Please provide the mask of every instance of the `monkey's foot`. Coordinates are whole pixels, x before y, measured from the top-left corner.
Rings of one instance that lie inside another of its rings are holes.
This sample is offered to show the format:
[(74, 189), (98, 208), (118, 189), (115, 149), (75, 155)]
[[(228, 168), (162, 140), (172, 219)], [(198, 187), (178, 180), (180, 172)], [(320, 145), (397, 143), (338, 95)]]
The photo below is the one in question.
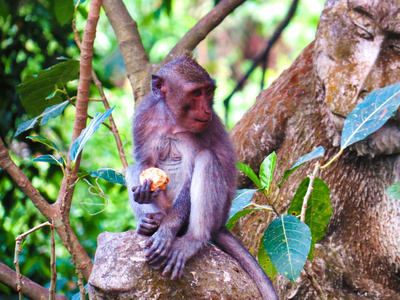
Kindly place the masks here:
[(170, 250), (172, 244), (176, 236), (172, 230), (168, 228), (161, 226), (158, 231), (151, 236), (148, 240), (146, 244), (148, 248), (146, 255), (146, 259), (151, 266), (157, 269), (161, 268), (162, 263), (165, 261)]
[(173, 280), (181, 277), (183, 273), (184, 267), (187, 261), (193, 256), (203, 247), (204, 243), (196, 240), (191, 239), (186, 236), (176, 239), (171, 248), (166, 258), (160, 266), (161, 268), (165, 266), (162, 275), (166, 277), (170, 271), (171, 273), (171, 279)]

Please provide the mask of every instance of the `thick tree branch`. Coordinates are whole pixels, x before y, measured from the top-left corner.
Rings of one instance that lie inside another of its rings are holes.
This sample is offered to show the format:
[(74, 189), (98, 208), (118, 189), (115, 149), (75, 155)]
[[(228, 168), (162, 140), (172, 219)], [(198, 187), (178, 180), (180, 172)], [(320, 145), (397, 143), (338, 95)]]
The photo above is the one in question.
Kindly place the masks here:
[(131, 84), (135, 99), (137, 103), (149, 92), (149, 81), (151, 70), (150, 62), (145, 50), (137, 27), (137, 23), (130, 16), (122, 0), (103, 0), (103, 7), (116, 35), (119, 44), (120, 50), (124, 60), (127, 72), (127, 76)]
[[(22, 275), (21, 281), (22, 279), (22, 288), (21, 290), (24, 295), (30, 299), (37, 300), (43, 300), (49, 298), (49, 291), (45, 288), (39, 285), (33, 281)], [(4, 264), (0, 263), (0, 282), (11, 288), (17, 292), (17, 276), (16, 272)], [(56, 295), (55, 298), (57, 300), (67, 300), (67, 297), (60, 295)]]
[(192, 51), (212, 30), (216, 27), (232, 12), (240, 5), (246, 0), (222, 0), (205, 16), (191, 29), (186, 33), (174, 47), (162, 62), (161, 65), (162, 66), (170, 61), (175, 57), (180, 54), (186, 50)]

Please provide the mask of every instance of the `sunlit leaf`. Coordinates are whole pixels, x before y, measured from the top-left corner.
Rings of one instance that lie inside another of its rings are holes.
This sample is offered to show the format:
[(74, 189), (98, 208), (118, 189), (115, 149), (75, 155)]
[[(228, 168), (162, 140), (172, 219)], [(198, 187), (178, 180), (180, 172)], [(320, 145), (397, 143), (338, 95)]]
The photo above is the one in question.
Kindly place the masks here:
[(62, 101), (61, 97), (50, 97), (51, 100), (45, 100), (53, 94), (57, 87), (60, 88), (64, 87), (69, 82), (78, 78), (79, 65), (79, 61), (75, 60), (66, 60), (42, 71), (35, 75), (25, 77), (22, 83), (16, 87), (17, 91), (20, 95), (21, 101), (25, 109), (29, 116), (34, 117), (38, 116), (47, 108)]
[(60, 150), (53, 142), (48, 139), (44, 137), (38, 136), (27, 136), (27, 138), (32, 140), (32, 141), (41, 143), (58, 152), (60, 152)]
[(276, 153), (272, 152), (270, 155), (265, 158), (260, 167), (260, 170), (259, 175), (263, 190), (264, 188), (267, 193), (268, 193), (272, 179), (276, 161)]
[(42, 156), (36, 157), (36, 158), (32, 160), (35, 162), (44, 162), (61, 166), (63, 165), (63, 161), (61, 157), (58, 159), (57, 159), (52, 155), (44, 155)]
[(384, 125), (389, 118), (395, 115), (400, 103), (400, 82), (394, 84), (375, 91), (367, 95), (362, 103), (358, 104), (354, 109), (347, 117), (344, 124), (341, 141), (341, 148), (343, 149), (354, 143), (364, 139), (369, 135), (377, 130)]
[(303, 223), (294, 216), (288, 215), (284, 215), (271, 222), (264, 234), (263, 241), (264, 247), (273, 264), (282, 275), (293, 282), (297, 279), (300, 273), (303, 268), (310, 250), (311, 244), (311, 232), (308, 226), (304, 223)]
[(98, 130), (101, 123), (107, 119), (112, 112), (115, 106), (114, 106), (102, 114), (98, 113), (96, 115), (86, 128), (82, 131), (80, 135), (74, 142), (71, 148), (70, 155), (70, 157), (74, 162), (82, 150), (88, 139)]
[(254, 194), (257, 190), (258, 189), (242, 189), (236, 191), (234, 198), (232, 202), (229, 214), (229, 219), (233, 217), (236, 213), (250, 205), (251, 205), (251, 200)]
[(263, 239), (260, 240), (258, 255), (257, 253), (257, 255), (258, 261), (261, 266), (269, 278), (272, 280), (278, 272), (273, 264), (271, 260), (268, 256), (264, 248), (263, 241)]
[(60, 115), (69, 103), (70, 102), (66, 101), (46, 108), (44, 112), (38, 116), (34, 118), (20, 124), (17, 129), (15, 136), (17, 136), (21, 133), (27, 130), (32, 129), (40, 118), (42, 118), (41, 122), (40, 123), (41, 126), (46, 125), (49, 119), (54, 118)]
[(247, 175), (253, 182), (258, 188), (262, 188), (262, 185), (259, 179), (252, 169), (247, 165), (243, 163), (239, 162), (237, 162), (237, 167)]
[(118, 184), (125, 185), (125, 176), (121, 173), (116, 171), (116, 170), (109, 168), (102, 168), (95, 171), (91, 171), (87, 172), (89, 173), (91, 177), (99, 177), (107, 181)]
[[(305, 218), (305, 222), (310, 228), (312, 236), (312, 243), (313, 245), (319, 241), (325, 235), (329, 221), (333, 211), (330, 201), (330, 192), (329, 188), (323, 180), (319, 178), (315, 178), (312, 191), (308, 200)], [(309, 185), (310, 180), (307, 176), (300, 184), (292, 200), (291, 205), (288, 210), (288, 215), (299, 216), (301, 213), (304, 197), (305, 196)]]
[(233, 215), (228, 221), (226, 225), (226, 228), (229, 230), (231, 230), (235, 225), (240, 218), (254, 211), (262, 209), (260, 208), (255, 208), (253, 209), (248, 209), (242, 210)]
[(392, 185), (388, 188), (386, 192), (387, 192), (388, 196), (393, 199), (400, 199), (400, 183), (395, 183), (397, 184)]
[(57, 20), (59, 24), (63, 26), (72, 20), (74, 13), (74, 1), (72, 0), (64, 0), (60, 1), (54, 1), (54, 12)]
[(278, 187), (281, 187), (284, 181), (299, 167), (306, 162), (311, 160), (317, 158), (323, 157), (325, 152), (324, 148), (321, 146), (319, 146), (311, 152), (303, 156), (293, 165), (291, 169), (285, 171), (284, 174), (282, 181), (278, 184)]

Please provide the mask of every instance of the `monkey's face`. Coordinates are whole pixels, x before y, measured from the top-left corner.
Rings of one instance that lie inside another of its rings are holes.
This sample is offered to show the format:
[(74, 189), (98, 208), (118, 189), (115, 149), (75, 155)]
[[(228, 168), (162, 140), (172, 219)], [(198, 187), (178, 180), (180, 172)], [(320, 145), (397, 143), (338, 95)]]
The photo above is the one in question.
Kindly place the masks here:
[(341, 0), (337, 1), (328, 1), (319, 24), (316, 38), (314, 63), (317, 74), (325, 89), (325, 100), (330, 110), (337, 116), (343, 120), (367, 94), (375, 90), (394, 83), (400, 81), (400, 5), (399, 1), (383, 0)]
[(181, 83), (178, 90), (176, 87), (177, 83), (176, 82), (172, 97), (167, 96), (167, 103), (175, 117), (179, 125), (189, 131), (196, 133), (204, 131), (209, 125), (212, 119), (212, 108), (215, 88), (216, 87), (213, 81), (206, 81), (201, 83), (187, 82)]

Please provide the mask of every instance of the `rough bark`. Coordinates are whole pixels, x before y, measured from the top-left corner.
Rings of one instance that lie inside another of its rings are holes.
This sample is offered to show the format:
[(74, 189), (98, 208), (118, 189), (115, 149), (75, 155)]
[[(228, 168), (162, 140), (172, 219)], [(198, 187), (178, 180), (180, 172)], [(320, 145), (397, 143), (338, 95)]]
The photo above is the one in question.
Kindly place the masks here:
[(96, 251), (94, 268), (89, 280), (89, 294), (91, 300), (102, 299), (259, 299), (260, 297), (256, 286), (247, 274), (240, 267), (236, 261), (214, 246), (208, 244), (195, 258), (190, 260), (185, 268), (186, 271), (181, 279), (173, 281), (166, 277), (161, 276), (162, 270), (152, 269), (145, 261), (145, 253), (144, 244), (147, 238), (132, 231), (118, 233), (102, 233), (98, 238), (98, 247)]
[[(277, 154), (277, 164), (271, 191), (271, 199), (276, 195), (276, 185), (282, 178), (283, 172), (291, 167), (297, 159), (321, 145), (326, 149), (326, 157), (331, 159), (339, 150), (340, 130), (345, 116), (362, 100), (366, 93), (398, 81), (400, 76), (397, 66), (400, 62), (384, 45), (389, 43), (384, 33), (395, 23), (392, 14), (399, 11), (399, 4), (388, 1), (369, 3), (363, 1), (356, 3), (373, 15), (374, 39), (366, 43), (351, 19), (354, 12), (352, 1), (329, 1), (322, 16), (315, 43), (309, 45), (290, 67), (266, 90), (261, 92), (255, 104), (233, 129), (231, 133), (239, 151), (239, 160), (257, 169), (264, 157), (275, 150)], [(328, 299), (400, 299), (400, 279), (398, 275), (400, 264), (400, 201), (388, 198), (385, 192), (390, 185), (400, 180), (400, 157), (396, 144), (384, 142), (382, 136), (399, 132), (398, 119), (394, 119), (374, 136), (345, 151), (339, 159), (327, 169), (320, 172), (320, 177), (330, 186), (333, 211), (327, 234), (317, 246), (312, 264), (314, 275)], [(260, 237), (273, 217), (269, 215), (258, 212), (247, 216), (239, 225), (243, 243), (256, 254)], [(308, 277), (303, 273), (295, 286), (281, 276), (276, 277), (275, 284), (282, 299), (315, 299), (320, 296)], [(309, 163), (299, 169), (283, 184), (277, 204), (280, 212), (286, 211), (295, 192), (302, 179), (312, 172), (313, 164)], [(243, 189), (251, 184), (242, 176), (239, 183)], [(266, 204), (263, 199), (255, 199), (260, 204)], [(364, 157), (365, 152), (366, 146), (370, 155)], [(362, 19), (369, 14), (361, 14)]]

